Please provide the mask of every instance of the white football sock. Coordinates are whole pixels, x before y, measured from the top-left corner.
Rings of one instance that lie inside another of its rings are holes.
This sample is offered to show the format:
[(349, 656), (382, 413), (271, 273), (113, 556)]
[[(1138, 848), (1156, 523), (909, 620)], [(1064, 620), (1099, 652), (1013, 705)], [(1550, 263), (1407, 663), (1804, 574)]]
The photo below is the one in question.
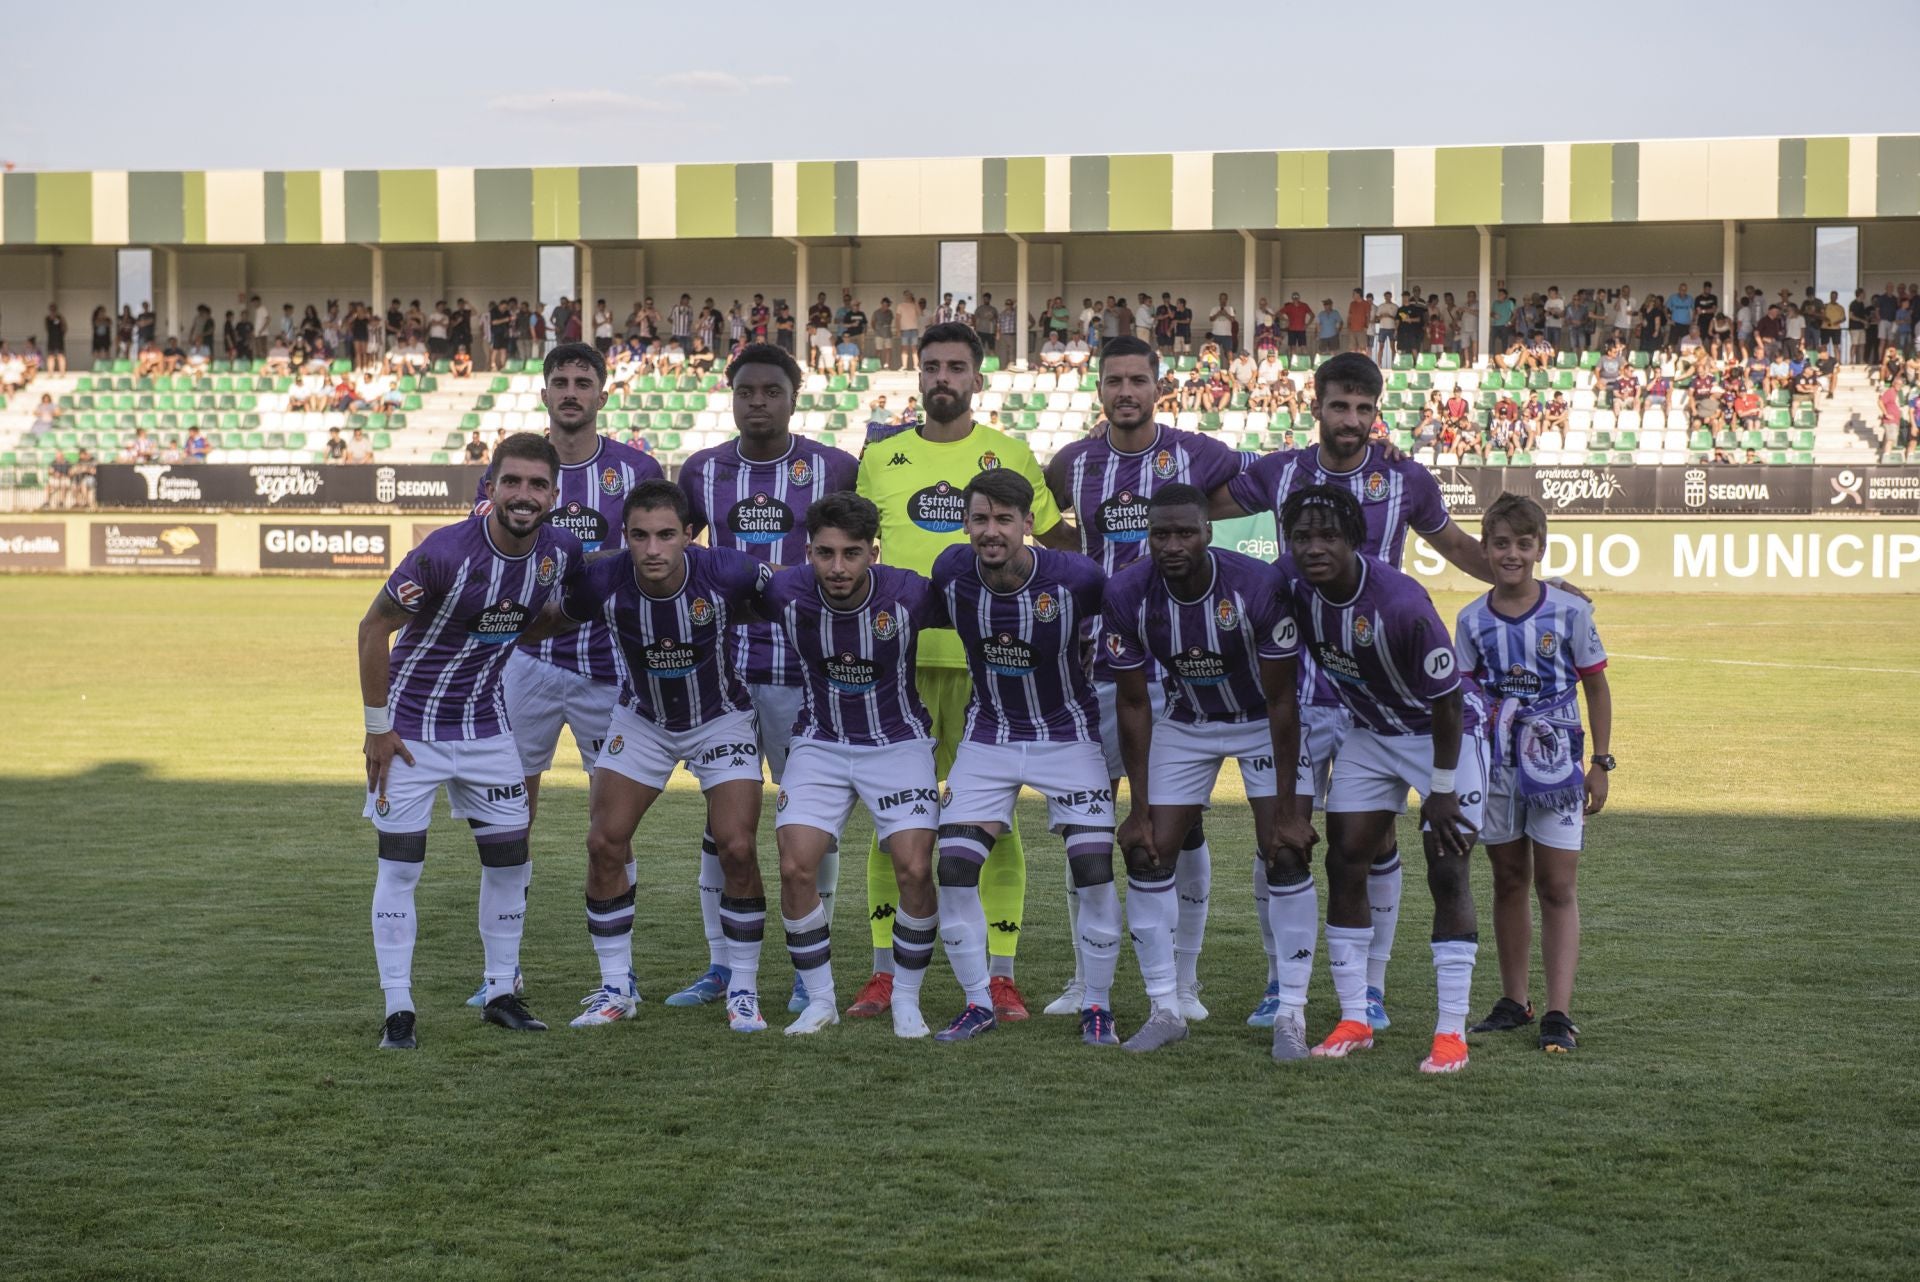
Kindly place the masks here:
[(1469, 1005), (1471, 981), (1477, 955), (1477, 942), (1461, 940), (1432, 941), (1431, 947), (1436, 979), (1438, 1014), (1435, 1030), (1436, 1035), (1446, 1033), (1464, 1036)]
[(1366, 950), (1372, 934), (1369, 927), (1339, 927), (1329, 924), (1325, 928), (1329, 967), (1343, 1021), (1367, 1022)]
[(478, 904), (478, 924), (485, 956), (486, 1001), (512, 991), (523, 931), (531, 869), (527, 863), (508, 867), (482, 867)]
[(1130, 876), (1125, 907), (1127, 925), (1132, 938), (1146, 993), (1155, 1010), (1175, 1007), (1176, 977), (1174, 946), (1176, 922), (1185, 906), (1176, 902), (1175, 877), (1164, 877), (1156, 881), (1143, 881)]
[[(1071, 865), (1066, 865), (1065, 870), (1067, 898), (1066, 902), (1069, 933), (1069, 939), (1078, 940), (1079, 891), (1073, 880)], [(1074, 974), (1073, 979), (1076, 984), (1084, 984), (1084, 970), (1080, 950), (1076, 947), (1074, 951)]]
[(938, 916), (915, 917), (897, 908), (893, 924), (893, 960), (895, 964), (894, 1003), (918, 1006), (923, 985), (938, 931)]
[(1283, 1008), (1299, 1016), (1307, 1004), (1309, 984), (1312, 972), (1319, 914), (1314, 882), (1310, 875), (1305, 881), (1285, 886), (1269, 887), (1268, 917), (1277, 952), (1279, 999)]
[(763, 941), (766, 906), (765, 897), (737, 898), (722, 895), (719, 902), (720, 913), (726, 946), (726, 965), (730, 968), (729, 993), (742, 992), (757, 993), (757, 973)]
[(1211, 861), (1210, 848), (1204, 837), (1197, 845), (1182, 848), (1176, 866), (1177, 922), (1173, 938), (1177, 985), (1181, 990), (1192, 990), (1197, 984), (1197, 963), (1203, 946), (1209, 910), (1211, 879)]
[(816, 871), (816, 886), (826, 920), (829, 926), (833, 918), (840, 864), (840, 849), (837, 839), (831, 842)]
[(634, 918), (634, 891), (630, 888), (621, 894), (606, 900), (586, 899), (587, 923), (591, 942), (597, 957), (603, 986), (623, 992), (629, 991), (632, 966), (631, 943)]
[(1095, 1006), (1111, 1010), (1110, 990), (1116, 973), (1121, 930), (1121, 912), (1116, 887), (1109, 881), (1097, 885), (1079, 888), (1080, 907), (1076, 943), (1081, 954), (1083, 980), (1085, 988), (1082, 1009)]
[(1402, 884), (1402, 864), (1396, 847), (1385, 860), (1370, 866), (1367, 887), (1372, 926), (1366, 966), (1368, 986), (1384, 993), (1386, 969), (1392, 953), (1400, 907)]
[(708, 832), (703, 834), (698, 879), (702, 923), (709, 950), (710, 967), (724, 968), (729, 965), (727, 944), (721, 924), (720, 899), (724, 892), (724, 877), (712, 835)]
[(417, 936), (417, 916), (415, 908), (415, 890), (423, 869), (423, 862), (378, 859), (372, 903), (372, 928), (377, 963), (388, 1014), (414, 1009), (411, 993), (411, 962)]
[(1279, 973), (1278, 960), (1269, 907), (1270, 890), (1268, 882), (1265, 861), (1256, 853), (1253, 862), (1253, 889), (1257, 918), (1268, 963), (1267, 981), (1270, 986), (1278, 982)]
[(810, 1003), (832, 1005), (834, 998), (830, 953), (830, 931), (824, 905), (817, 905), (814, 909), (799, 919), (782, 918), (790, 958), (804, 986)]
[[(937, 887), (939, 937), (957, 981), (962, 988), (968, 1003), (990, 1008), (986, 917), (977, 886), (942, 886)], [(898, 971), (894, 983), (899, 984)]]

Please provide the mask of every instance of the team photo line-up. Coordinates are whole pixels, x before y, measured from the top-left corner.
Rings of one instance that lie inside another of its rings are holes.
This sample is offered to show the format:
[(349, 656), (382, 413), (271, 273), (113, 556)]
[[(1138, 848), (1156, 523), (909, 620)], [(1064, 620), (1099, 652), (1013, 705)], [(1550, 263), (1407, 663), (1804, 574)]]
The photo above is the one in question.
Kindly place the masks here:
[[(537, 1032), (518, 962), (531, 876), (529, 833), (564, 724), (590, 777), (584, 916), (600, 975), (573, 1027), (630, 1021), (641, 1003), (631, 952), (638, 870), (632, 838), (680, 764), (707, 800), (698, 877), (709, 967), (665, 1004), (721, 1005), (732, 1030), (765, 1031), (757, 980), (768, 907), (756, 846), (766, 772), (774, 784), (781, 926), (794, 970), (788, 1035), (812, 1034), (840, 1022), (830, 946), (844, 826), (857, 803), (873, 817), (866, 875), (873, 969), (845, 1014), (890, 1017), (897, 1036), (962, 1042), (1029, 1015), (1013, 971), (1027, 884), (1016, 797), (1035, 790), (1062, 845), (1075, 975), (1044, 1013), (1076, 1016), (1083, 1042), (1147, 1052), (1181, 1040), (1207, 1015), (1198, 975), (1214, 862), (1204, 821), (1222, 765), (1236, 760), (1257, 834), (1250, 875), (1268, 964), (1266, 993), (1245, 1022), (1270, 1031), (1273, 1059), (1339, 1058), (1368, 1048), (1389, 1022), (1385, 992), (1403, 885), (1395, 822), (1418, 793), (1439, 1012), (1422, 1073), (1453, 1073), (1468, 1064), (1467, 1034), (1530, 1026), (1531, 890), (1539, 900), (1547, 1006), (1536, 1031), (1543, 1051), (1573, 1052), (1572, 989), (1580, 933), (1575, 874), (1585, 823), (1607, 800), (1612, 710), (1592, 604), (1574, 587), (1538, 578), (1547, 518), (1532, 500), (1508, 494), (1489, 506), (1478, 539), (1451, 521), (1434, 477), (1374, 435), (1383, 375), (1364, 353), (1340, 353), (1315, 371), (1316, 446), (1254, 456), (1154, 421), (1159, 353), (1130, 335), (1104, 344), (1097, 373), (1102, 428), (1060, 450), (1043, 472), (1024, 442), (973, 421), (983, 348), (970, 326), (936, 324), (919, 335), (921, 425), (872, 428), (859, 458), (789, 431), (803, 372), (779, 346), (747, 345), (726, 369), (737, 438), (694, 454), (671, 482), (651, 457), (599, 433), (607, 365), (592, 345), (560, 344), (543, 364), (547, 433), (509, 435), (494, 452), (471, 516), (428, 535), (394, 571), (358, 626), (367, 793), (378, 849), (371, 927), (386, 1010), (381, 1047), (417, 1046), (412, 980), (417, 889), (435, 797), (443, 790), (478, 845), (483, 978), (469, 1002), (490, 1025)], [(1467, 857), (1482, 842), (1492, 862), (1501, 995), (1482, 1021), (1466, 1023), (1479, 931)], [(1450, 634), (1423, 587), (1399, 569), (1409, 530), (1491, 589), (1462, 609)], [(1282, 555), (1273, 564), (1212, 545), (1212, 519), (1274, 512)], [(1131, 939), (1151, 1008), (1123, 1043), (1110, 998), (1123, 934)], [(922, 1013), (922, 987), (938, 940), (965, 1003), (936, 1033)], [(1322, 937), (1340, 1017), (1317, 1043), (1306, 1035), (1306, 993)], [(1314, 809), (1323, 811), (1327, 910), (1319, 920)]]

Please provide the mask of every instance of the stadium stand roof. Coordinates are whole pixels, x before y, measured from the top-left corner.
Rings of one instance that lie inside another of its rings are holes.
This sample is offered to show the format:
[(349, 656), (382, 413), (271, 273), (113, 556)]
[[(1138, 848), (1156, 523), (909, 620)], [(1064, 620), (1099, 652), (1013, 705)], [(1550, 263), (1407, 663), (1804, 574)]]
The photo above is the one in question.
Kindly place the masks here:
[(17, 172), (0, 177), (0, 246), (374, 244), (789, 237), (905, 236), (1620, 223), (1750, 219), (1910, 217), (1920, 214), (1920, 135), (1857, 135), (1530, 145), (605, 166), (352, 170)]

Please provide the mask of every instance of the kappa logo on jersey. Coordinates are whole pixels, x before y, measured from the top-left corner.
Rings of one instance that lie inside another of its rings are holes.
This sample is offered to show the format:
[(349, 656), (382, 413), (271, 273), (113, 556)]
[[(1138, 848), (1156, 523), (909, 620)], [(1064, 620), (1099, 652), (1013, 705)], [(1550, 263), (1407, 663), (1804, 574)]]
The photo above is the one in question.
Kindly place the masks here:
[(609, 496), (618, 496), (621, 492), (621, 478), (619, 472), (614, 468), (610, 466), (602, 471), (599, 480), (600, 486), (605, 494)]
[[(876, 809), (883, 811), (892, 809), (911, 802), (940, 804), (941, 798), (936, 789), (916, 787), (881, 796), (875, 802)], [(916, 807), (915, 813), (927, 813)]]
[(1378, 501), (1384, 498), (1387, 492), (1387, 482), (1383, 473), (1375, 472), (1368, 475), (1364, 485), (1365, 496), (1368, 501)]
[(789, 477), (793, 484), (802, 486), (810, 484), (813, 476), (813, 468), (811, 463), (806, 457), (797, 457), (791, 463), (788, 470)]
[(911, 465), (911, 460), (905, 453), (896, 451), (889, 460), (887, 464), (888, 467)]
[(1055, 621), (1059, 615), (1058, 602), (1048, 593), (1043, 591), (1036, 600), (1034, 606), (1035, 617), (1041, 622), (1048, 623)]
[(606, 743), (605, 751), (610, 755), (617, 756), (624, 750), (624, 736), (616, 735)]
[(1550, 659), (1554, 657), (1558, 647), (1558, 640), (1555, 633), (1547, 631), (1542, 633), (1537, 646), (1538, 655), (1543, 659)]
[(1221, 599), (1215, 612), (1219, 628), (1230, 630), (1237, 628), (1240, 622), (1240, 615), (1233, 602), (1228, 599)]
[(951, 533), (962, 528), (965, 521), (966, 507), (962, 492), (943, 479), (932, 486), (919, 490), (908, 499), (907, 510), (909, 518), (916, 526), (933, 533)]
[(751, 743), (724, 743), (712, 746), (702, 754), (699, 764), (710, 765), (724, 758), (732, 758), (731, 764), (737, 765), (744, 764), (744, 758), (758, 756), (758, 747)]
[(704, 626), (713, 620), (714, 614), (713, 606), (703, 597), (696, 597), (689, 607), (689, 619), (696, 626)]
[(1429, 677), (1435, 680), (1443, 680), (1453, 674), (1456, 664), (1454, 652), (1450, 646), (1438, 646), (1428, 652), (1423, 660), (1423, 668)]
[(1354, 618), (1352, 627), (1353, 637), (1356, 644), (1362, 646), (1371, 646), (1373, 642), (1374, 625), (1370, 616), (1364, 615), (1359, 615)]
[(979, 470), (986, 471), (997, 469), (1001, 466), (1001, 461), (993, 451), (987, 450), (977, 460)]
[(871, 618), (870, 633), (877, 641), (888, 641), (898, 634), (898, 622), (884, 609)]
[(410, 580), (403, 580), (394, 588), (394, 594), (399, 604), (409, 611), (417, 609), (427, 593), (422, 586)]
[(777, 792), (776, 807), (776, 812), (782, 812), (786, 809), (790, 799), (789, 794), (786, 789), (782, 788)]
[(1170, 451), (1163, 449), (1156, 454), (1153, 463), (1153, 470), (1156, 477), (1162, 480), (1171, 479), (1177, 471), (1177, 463)]
[(557, 571), (556, 564), (551, 556), (542, 556), (537, 569), (537, 581), (540, 586), (550, 586), (554, 581)]

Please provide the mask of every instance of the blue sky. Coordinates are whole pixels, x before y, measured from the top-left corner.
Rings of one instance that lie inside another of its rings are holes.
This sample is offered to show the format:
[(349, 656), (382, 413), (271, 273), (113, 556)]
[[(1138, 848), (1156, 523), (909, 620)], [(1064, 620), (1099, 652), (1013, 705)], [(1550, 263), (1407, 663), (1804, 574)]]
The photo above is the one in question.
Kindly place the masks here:
[[(1257, 4), (807, 4), (661, 5), (343, 0), (330, 6), (239, 6), (220, 18), (167, 19), (165, 7), (108, 0), (89, 5), (34, 4), (10, 14), (6, 74), (0, 77), (0, 160), (22, 169), (345, 168), (1340, 147), (1920, 130), (1913, 75), (1920, 62), (1920, 22), (1867, 20), (1832, 5), (1619, 3), (1606, 6), (1403, 3)], [(1861, 90), (1866, 61), (1900, 69), (1889, 95)]]

